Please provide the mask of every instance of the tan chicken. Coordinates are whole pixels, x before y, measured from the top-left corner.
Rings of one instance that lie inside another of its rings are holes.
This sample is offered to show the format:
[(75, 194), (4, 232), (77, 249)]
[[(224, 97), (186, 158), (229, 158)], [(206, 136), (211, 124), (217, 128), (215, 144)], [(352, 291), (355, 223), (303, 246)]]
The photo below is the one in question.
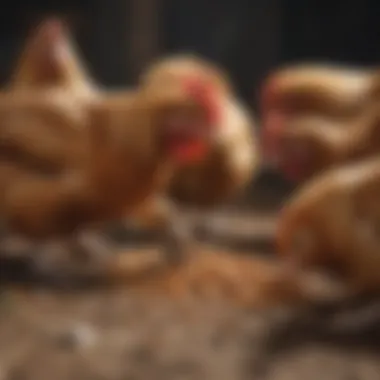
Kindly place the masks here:
[[(330, 65), (298, 65), (283, 69), (272, 75), (264, 85), (262, 93), (262, 118), (264, 151), (269, 161), (276, 165), (280, 163), (279, 152), (284, 149), (290, 154), (294, 149), (294, 156), (303, 154), (306, 150), (303, 145), (311, 145), (315, 142), (304, 143), (305, 138), (310, 140), (310, 135), (314, 135), (319, 128), (317, 134), (330, 133), (330, 127), (334, 127), (330, 134), (336, 136), (335, 127), (340, 128), (355, 123), (356, 118), (361, 118), (367, 111), (368, 105), (377, 98), (378, 90), (378, 69), (362, 70)], [(287, 147), (282, 146), (283, 141), (289, 143)], [(310, 127), (314, 131), (310, 133), (306, 130)], [(318, 121), (319, 127), (315, 128)], [(296, 131), (292, 131), (294, 126)]]
[[(195, 78), (191, 88), (181, 86), (137, 91), (132, 95), (128, 94), (107, 95), (83, 106), (86, 121), (72, 127), (73, 119), (57, 105), (54, 98), (49, 101), (44, 97), (24, 95), (5, 94), (0, 97), (1, 120), (0, 175), (0, 207), (8, 229), (36, 240), (67, 237), (79, 229), (116, 219), (135, 212), (151, 198), (155, 197), (165, 185), (177, 167), (202, 158), (214, 138), (213, 121), (209, 106), (198, 95), (197, 91), (203, 92), (202, 82), (198, 87)], [(42, 161), (53, 162), (57, 156), (59, 163), (45, 168)], [(38, 151), (32, 151), (38, 144)], [(33, 139), (24, 138), (26, 134)]]
[[(172, 198), (190, 206), (213, 206), (234, 196), (250, 181), (258, 165), (258, 151), (255, 139), (254, 123), (248, 111), (233, 95), (231, 86), (228, 82), (227, 76), (216, 67), (199, 58), (180, 55), (163, 59), (150, 67), (143, 75), (141, 85), (147, 89), (161, 85), (170, 86), (170, 82), (175, 86), (180, 82), (185, 81), (192, 76), (204, 76), (206, 81), (210, 80), (218, 90), (223, 103), (215, 113), (219, 113), (216, 132), (218, 136), (206, 160), (198, 164), (185, 167), (175, 176), (169, 192)], [(42, 24), (26, 50), (11, 83), (13, 89), (24, 88), (27, 83), (33, 83), (34, 88), (41, 88), (43, 83), (48, 80), (55, 92), (62, 94), (63, 89), (76, 94), (84, 94), (91, 97), (97, 96), (99, 90), (84, 68), (74, 48), (67, 29), (57, 20), (49, 20)], [(48, 77), (44, 77), (49, 71), (39, 70), (46, 65), (50, 65), (50, 69), (55, 74)], [(42, 59), (44, 64), (40, 65)]]
[(380, 218), (380, 202), (379, 195), (380, 173), (380, 158), (373, 158), (358, 163), (329, 171), (311, 181), (303, 188), (285, 205), (280, 217), (277, 239), (279, 253), (287, 260), (299, 266), (310, 267), (320, 267), (326, 270), (330, 270), (339, 275), (349, 283), (358, 289), (378, 289), (380, 282), (379, 270), (380, 262), (379, 252), (380, 246), (378, 230)]
[(235, 96), (226, 75), (215, 66), (197, 57), (179, 55), (160, 60), (157, 64), (153, 64), (143, 76), (141, 82), (143, 87), (147, 88), (151, 86), (168, 85), (182, 81), (186, 81), (194, 75), (202, 75), (205, 81), (214, 83), (217, 89), (220, 102), (218, 107), (214, 107), (215, 111), (215, 132), (217, 136), (205, 160), (198, 163), (193, 163), (184, 167), (174, 176), (169, 191), (169, 196), (185, 206), (200, 207), (210, 207), (215, 206), (236, 196), (254, 176), (259, 164), (259, 152), (255, 136), (255, 125), (252, 117), (249, 112)]
[[(172, 199), (179, 200), (190, 206), (213, 206), (230, 198), (237, 194), (251, 178), (258, 163), (258, 153), (252, 128), (252, 120), (249, 114), (232, 95), (232, 89), (225, 76), (215, 67), (199, 58), (183, 56), (178, 56), (165, 59), (151, 66), (142, 78), (141, 87), (148, 91), (155, 91), (163, 86), (161, 80), (165, 80), (165, 87), (175, 89), (184, 84), (191, 91), (197, 92), (197, 78), (211, 79), (212, 83), (220, 94), (220, 99), (213, 101), (212, 90), (198, 94), (212, 111), (216, 127), (213, 132), (215, 136), (207, 150), (204, 160), (182, 165), (175, 175), (170, 189), (171, 199), (166, 196), (167, 191), (158, 193), (153, 197), (145, 200), (132, 216), (128, 209), (126, 215), (138, 220), (144, 225), (158, 227), (163, 230), (162, 236), (166, 251), (172, 251), (175, 257), (177, 252), (186, 250), (188, 241), (191, 240), (191, 231), (184, 217), (172, 203)], [(26, 50), (10, 85), (10, 90), (19, 91), (25, 89), (34, 91), (38, 90), (66, 112), (70, 112), (71, 116), (79, 114), (80, 118), (70, 125), (70, 129), (81, 124), (83, 103), (102, 97), (104, 93), (87, 74), (74, 49), (67, 29), (57, 20), (49, 20), (42, 24)], [(62, 140), (61, 134), (72, 133), (58, 128), (58, 133), (51, 131), (46, 134), (44, 130), (51, 125), (34, 126), (34, 130), (24, 125), (24, 129), (16, 132), (11, 128), (3, 129), (3, 138), (17, 140), (18, 148), (31, 164), (37, 165), (47, 174), (62, 170), (73, 163), (75, 156), (70, 147), (59, 148)], [(92, 251), (107, 248), (107, 243), (93, 235), (90, 244)], [(45, 71), (38, 72), (39, 68), (47, 64), (53, 65), (54, 76), (44, 77)], [(65, 99), (70, 98), (74, 108), (68, 108)], [(45, 60), (44, 65), (34, 64)], [(66, 54), (56, 54), (62, 50)], [(27, 87), (23, 82), (32, 84)]]
[(296, 181), (303, 181), (332, 167), (355, 161), (378, 154), (380, 150), (378, 139), (380, 132), (380, 125), (378, 104), (374, 101), (367, 106), (366, 112), (352, 120), (344, 123), (335, 121), (317, 116), (305, 116), (289, 122), (285, 126), (284, 131), (279, 139), (277, 150), (272, 156), (278, 166), (288, 179)]

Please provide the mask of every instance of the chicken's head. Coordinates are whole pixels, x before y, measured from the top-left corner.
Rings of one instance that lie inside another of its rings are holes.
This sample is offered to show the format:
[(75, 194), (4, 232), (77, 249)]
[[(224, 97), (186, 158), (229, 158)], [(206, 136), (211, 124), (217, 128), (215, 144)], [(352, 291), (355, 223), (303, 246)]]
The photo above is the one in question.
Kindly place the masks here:
[[(329, 139), (335, 137), (335, 131), (330, 132), (330, 127), (344, 127), (350, 124), (367, 109), (368, 86), (371, 82), (372, 74), (368, 71), (330, 65), (297, 65), (276, 71), (264, 83), (260, 96), (264, 152), (269, 161), (279, 155), (279, 150), (283, 149), (282, 143), (290, 139), (294, 141), (294, 137), (284, 138), (288, 133), (288, 128), (292, 128), (295, 120), (303, 120), (317, 117), (331, 122), (319, 122), (320, 132), (312, 131), (309, 136), (303, 132), (303, 141), (307, 137), (310, 141), (307, 145), (316, 145), (321, 138), (311, 137), (311, 135), (322, 135), (322, 130)], [(317, 148), (302, 149), (302, 155), (311, 156), (308, 152)], [(323, 157), (316, 160), (324, 166)], [(326, 149), (321, 146), (323, 155), (327, 154)], [(308, 127), (308, 123), (304, 123), (304, 131)], [(293, 134), (300, 136), (299, 130)], [(316, 129), (312, 122), (312, 128)]]
[[(300, 165), (304, 166), (304, 162), (309, 154), (311, 142), (307, 136), (297, 131), (289, 131), (289, 129), (294, 127), (294, 121), (311, 114), (312, 110), (304, 101), (306, 98), (302, 96), (302, 88), (297, 87), (292, 81), (289, 82), (287, 72), (280, 71), (271, 76), (264, 84), (260, 98), (262, 129), (262, 138), (263, 152), (266, 160), (273, 166), (281, 166), (284, 170), (283, 163), (287, 168), (286, 172), (292, 171), (298, 173), (293, 180), (298, 179), (303, 171)], [(288, 162), (283, 161), (285, 153), (287, 158), (291, 159), (292, 163), (289, 168)], [(291, 177), (295, 177), (293, 172)], [(297, 125), (301, 124), (297, 121)]]
[(217, 69), (199, 59), (180, 56), (163, 60), (146, 72), (141, 81), (141, 90), (151, 98), (161, 99), (159, 108), (160, 116), (160, 131), (165, 149), (174, 158), (182, 164), (197, 162), (206, 158), (209, 151), (222, 125), (223, 109), (226, 97), (229, 93), (227, 83)]

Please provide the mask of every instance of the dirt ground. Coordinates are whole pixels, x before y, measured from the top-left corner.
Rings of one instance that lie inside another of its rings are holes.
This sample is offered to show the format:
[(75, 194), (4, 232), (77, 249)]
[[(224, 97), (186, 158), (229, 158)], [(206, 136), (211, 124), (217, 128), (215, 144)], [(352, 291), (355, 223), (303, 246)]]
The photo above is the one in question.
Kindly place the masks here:
[[(203, 232), (203, 244), (196, 246), (190, 260), (173, 269), (161, 266), (158, 252), (154, 245), (150, 248), (129, 246), (127, 252), (122, 252), (118, 267), (106, 269), (117, 279), (121, 268), (127, 268), (134, 275), (120, 285), (109, 283), (98, 286), (52, 289), (28, 276), (24, 268), (9, 268), (1, 264), (0, 325), (0, 380), (94, 379), (99, 380), (182, 380), (241, 380), (245, 379), (280, 380), (328, 379), (341, 380), (376, 380), (380, 378), (380, 303), (376, 296), (362, 296), (343, 301), (306, 304), (293, 295), (303, 291), (293, 281), (281, 276), (281, 271), (271, 256), (271, 238), (275, 224), (273, 216), (266, 214), (229, 213), (209, 220), (205, 223), (215, 228)], [(12, 271), (22, 273), (10, 275)]]

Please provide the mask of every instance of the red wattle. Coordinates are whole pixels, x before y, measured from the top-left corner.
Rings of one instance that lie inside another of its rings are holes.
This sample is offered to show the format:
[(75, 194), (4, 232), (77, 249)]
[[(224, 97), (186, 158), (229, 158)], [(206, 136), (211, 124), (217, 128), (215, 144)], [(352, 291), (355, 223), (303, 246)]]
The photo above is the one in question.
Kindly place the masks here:
[(176, 159), (183, 163), (200, 161), (204, 158), (207, 152), (207, 146), (203, 141), (199, 140), (195, 140), (190, 142), (185, 142), (182, 144), (178, 141), (173, 141), (171, 149), (172, 154), (176, 157)]

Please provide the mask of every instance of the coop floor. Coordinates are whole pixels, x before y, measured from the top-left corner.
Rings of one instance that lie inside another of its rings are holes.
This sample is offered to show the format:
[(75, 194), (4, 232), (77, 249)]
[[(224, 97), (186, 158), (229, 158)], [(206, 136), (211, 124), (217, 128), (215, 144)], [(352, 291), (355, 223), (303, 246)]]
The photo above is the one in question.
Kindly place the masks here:
[[(252, 230), (267, 237), (273, 230), (274, 219), (269, 214), (252, 217), (235, 215), (215, 228), (224, 231), (224, 240), (207, 245), (201, 244), (195, 248), (188, 261), (173, 268), (161, 265), (157, 249), (129, 248), (116, 254), (120, 259), (117, 266), (108, 269), (111, 277), (119, 280), (100, 287), (55, 290), (29, 283), (3, 285), (0, 297), (0, 379), (50, 380), (71, 379), (129, 379), (137, 380), (174, 379), (204, 380), (277, 379), (363, 379), (378, 380), (380, 371), (379, 348), (379, 318), (361, 323), (361, 308), (356, 306), (348, 313), (353, 327), (347, 326), (347, 311), (338, 309), (311, 312), (280, 307), (273, 294), (280, 294), (282, 299), (285, 289), (279, 289), (277, 265), (270, 256), (263, 258), (259, 250), (234, 248), (234, 240), (248, 240)], [(119, 281), (122, 273), (130, 273), (126, 281)], [(378, 306), (377, 300), (371, 300), (370, 305)], [(275, 301), (272, 305), (268, 304), (268, 298)], [(342, 329), (333, 328), (337, 323)]]

